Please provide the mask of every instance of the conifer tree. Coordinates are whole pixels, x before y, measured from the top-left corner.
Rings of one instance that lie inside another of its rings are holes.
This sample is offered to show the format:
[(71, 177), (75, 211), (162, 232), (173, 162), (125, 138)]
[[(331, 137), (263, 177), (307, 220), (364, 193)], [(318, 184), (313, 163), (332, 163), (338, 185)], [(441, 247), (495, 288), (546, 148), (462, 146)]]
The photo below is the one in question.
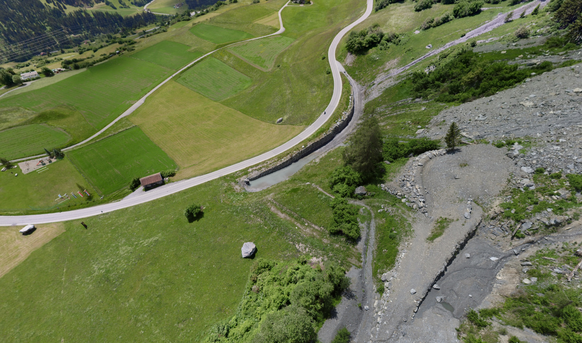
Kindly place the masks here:
[(461, 136), (459, 127), (458, 126), (455, 122), (452, 122), (447, 133), (445, 137), (445, 142), (449, 150), (454, 150), (460, 143)]

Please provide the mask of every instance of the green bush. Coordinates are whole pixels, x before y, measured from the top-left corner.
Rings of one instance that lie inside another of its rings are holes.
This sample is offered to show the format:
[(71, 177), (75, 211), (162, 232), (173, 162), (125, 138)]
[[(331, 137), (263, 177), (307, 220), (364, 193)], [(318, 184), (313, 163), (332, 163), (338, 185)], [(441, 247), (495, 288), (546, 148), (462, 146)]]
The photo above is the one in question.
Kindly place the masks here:
[(544, 173), (545, 171), (545, 169), (541, 167), (539, 167), (535, 169), (534, 173), (539, 175)]
[(550, 178), (553, 179), (560, 179), (562, 178), (562, 174), (561, 172), (558, 172), (550, 174)]
[(172, 169), (170, 169), (161, 172), (161, 176), (164, 178), (172, 177), (176, 175), (176, 170)]
[(582, 175), (574, 174), (568, 174), (567, 177), (571, 187), (577, 192), (581, 192), (582, 190)]
[(345, 198), (336, 198), (332, 201), (331, 205), (333, 213), (332, 223), (328, 231), (333, 234), (342, 234), (352, 240), (357, 240), (360, 236), (360, 228), (357, 219), (358, 210), (356, 206), (349, 204)]
[(481, 13), (481, 9), (483, 5), (483, 2), (479, 1), (470, 2), (466, 1), (461, 1), (456, 3), (453, 9), (453, 16), (456, 18), (460, 18), (477, 15)]
[(508, 342), (511, 343), (522, 343), (524, 342), (520, 340), (515, 336), (511, 336), (513, 337), (510, 337)]
[(346, 50), (351, 53), (357, 55), (363, 55), (369, 50), (383, 43), (384, 45), (390, 43), (398, 43), (398, 34), (388, 34), (383, 32), (380, 28), (378, 24), (376, 24), (360, 31), (351, 31), (346, 42)]
[(433, 0), (419, 0), (414, 7), (414, 10), (417, 12), (423, 11), (423, 10), (431, 8), (433, 4)]
[(324, 268), (314, 268), (303, 258), (289, 262), (281, 262), (259, 259), (252, 266), (242, 300), (234, 314), (231, 318), (214, 326), (209, 332), (204, 342), (241, 343), (270, 343), (275, 342), (298, 343), (313, 342), (316, 338), (315, 330), (322, 321), (328, 316), (333, 305), (333, 301), (349, 286), (349, 280), (345, 275), (344, 269), (332, 263), (326, 264)]
[(383, 159), (392, 162), (398, 159), (408, 157), (411, 155), (416, 156), (428, 151), (435, 150), (440, 147), (439, 141), (435, 140), (431, 140), (425, 137), (418, 139), (412, 139), (402, 143), (396, 138), (391, 138), (384, 141), (383, 146)]
[(403, 0), (380, 0), (376, 2), (375, 11), (378, 11), (386, 7), (390, 4), (395, 3), (401, 3), (405, 1)]
[(350, 197), (354, 195), (355, 189), (358, 185), (362, 183), (362, 179), (359, 173), (355, 171), (349, 166), (343, 166), (335, 169), (332, 173), (330, 177), (329, 185), (333, 192), (334, 192), (342, 197)]
[(141, 179), (137, 177), (132, 179), (129, 186), (131, 191), (134, 191), (141, 186), (140, 180)]
[(351, 336), (350, 332), (344, 327), (338, 331), (335, 337), (332, 342), (333, 343), (348, 343), (350, 342)]
[(192, 204), (194, 205), (189, 206), (184, 212), (185, 217), (191, 222), (199, 218), (203, 213), (202, 206), (197, 204)]

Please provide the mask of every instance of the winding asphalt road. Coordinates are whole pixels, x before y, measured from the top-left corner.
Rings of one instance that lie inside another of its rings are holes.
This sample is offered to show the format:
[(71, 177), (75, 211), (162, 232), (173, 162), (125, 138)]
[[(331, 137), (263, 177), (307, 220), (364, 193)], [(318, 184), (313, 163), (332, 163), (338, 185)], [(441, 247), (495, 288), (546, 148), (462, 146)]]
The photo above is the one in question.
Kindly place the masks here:
[[(272, 158), (290, 149), (315, 133), (328, 119), (338, 106), (342, 92), (342, 82), (340, 72), (341, 65), (336, 59), (336, 50), (342, 38), (354, 27), (367, 19), (372, 12), (373, 6), (373, 0), (367, 0), (367, 6), (363, 15), (358, 19), (340, 31), (334, 38), (328, 50), (328, 58), (334, 82), (333, 94), (329, 104), (315, 122), (297, 136), (280, 146), (260, 155), (207, 174), (169, 184), (120, 201), (72, 211), (36, 215), (0, 216), (0, 226), (25, 225), (31, 223), (38, 224), (60, 222), (90, 217), (134, 206), (158, 199), (219, 178), (252, 166)], [(98, 133), (87, 140), (63, 150), (69, 150), (92, 139), (122, 118), (130, 114), (143, 104), (146, 98), (171, 79), (200, 60), (224, 47), (208, 53), (184, 67), (154, 88), (123, 114)], [(279, 34), (285, 31), (281, 15), (282, 10), (288, 5), (288, 3), (279, 10), (280, 30), (270, 35), (251, 39), (255, 40)]]

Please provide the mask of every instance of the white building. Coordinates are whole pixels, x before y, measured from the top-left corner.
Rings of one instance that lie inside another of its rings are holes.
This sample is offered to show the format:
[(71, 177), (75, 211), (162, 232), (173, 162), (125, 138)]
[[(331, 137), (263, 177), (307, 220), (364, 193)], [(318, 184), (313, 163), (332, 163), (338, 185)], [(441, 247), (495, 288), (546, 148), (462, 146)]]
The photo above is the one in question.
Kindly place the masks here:
[(20, 74), (21, 80), (24, 81), (30, 79), (34, 79), (39, 77), (39, 75), (36, 70), (31, 72), (29, 72)]

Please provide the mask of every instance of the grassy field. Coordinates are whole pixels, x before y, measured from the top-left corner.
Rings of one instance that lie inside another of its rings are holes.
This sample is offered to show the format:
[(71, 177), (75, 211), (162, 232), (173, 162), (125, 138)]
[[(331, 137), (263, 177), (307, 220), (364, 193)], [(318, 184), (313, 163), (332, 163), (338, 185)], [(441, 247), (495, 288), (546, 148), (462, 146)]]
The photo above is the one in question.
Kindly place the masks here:
[(0, 130), (2, 130), (12, 126), (20, 124), (34, 117), (37, 114), (33, 111), (22, 108), (16, 108), (0, 108)]
[(13, 159), (43, 153), (45, 148), (51, 149), (63, 147), (71, 138), (68, 134), (60, 130), (45, 125), (31, 124), (0, 131), (0, 156), (9, 159)]
[[(357, 26), (354, 30), (360, 30), (378, 23), (385, 32), (397, 33), (401, 35), (400, 44), (396, 45), (391, 44), (387, 51), (376, 48), (371, 49), (367, 54), (357, 57), (352, 66), (346, 66), (346, 70), (360, 83), (368, 83), (374, 80), (380, 71), (387, 70), (391, 68), (405, 65), (428, 52), (427, 45), (432, 43), (433, 49), (438, 48), (449, 42), (458, 38), (473, 29), (496, 17), (498, 13), (509, 11), (507, 0), (476, 16), (457, 19), (438, 27), (421, 31), (417, 35), (413, 32), (418, 29), (425, 19), (438, 17), (447, 12), (452, 12), (453, 5), (446, 5), (436, 4), (429, 10), (414, 12), (414, 2), (406, 2), (402, 4), (391, 4), (385, 9), (374, 13), (364, 22)], [(343, 45), (338, 54), (338, 60), (343, 61), (348, 53)], [(346, 38), (342, 41), (345, 45)], [(427, 59), (426, 63), (430, 63)]]
[(143, 177), (158, 172), (176, 167), (175, 163), (139, 129), (135, 127), (122, 132), (79, 149), (69, 152), (68, 156), (85, 177), (97, 188), (102, 195), (106, 195), (127, 186), (134, 177)]
[(129, 118), (136, 124), (181, 167), (178, 176), (182, 178), (203, 174), (259, 154), (272, 148), (290, 139), (301, 131), (302, 127), (268, 124), (249, 117), (237, 111), (212, 101), (175, 82), (170, 82), (148, 99), (147, 103)]
[(22, 107), (40, 112), (48, 110), (56, 106), (65, 104), (76, 108), (82, 113), (88, 123), (93, 126), (95, 131), (103, 127), (129, 107), (144, 94), (170, 74), (170, 70), (148, 62), (126, 57), (120, 57), (102, 64), (95, 66), (80, 74), (70, 77), (55, 84), (36, 90), (4, 99), (0, 99), (0, 108), (7, 107)]
[(281, 36), (277, 36), (269, 38), (257, 40), (229, 48), (229, 51), (232, 52), (246, 61), (266, 71), (272, 69), (278, 55), (294, 41), (292, 38)]
[(188, 51), (192, 48), (186, 45), (170, 41), (161, 41), (161, 42), (140, 51), (130, 56), (134, 58), (149, 62), (154, 63), (167, 68), (177, 70), (202, 55), (199, 51)]
[(4, 227), (0, 228), (0, 251), (3, 251), (0, 255), (0, 278), (26, 259), (31, 253), (62, 233), (64, 232), (64, 225), (61, 223), (38, 225), (34, 235), (29, 235), (25, 236), (20, 233), (21, 226), (13, 227)]
[[(286, 123), (294, 125), (304, 125), (309, 123), (325, 108), (332, 94), (332, 75), (327, 73), (329, 66), (326, 56), (330, 42), (340, 29), (360, 15), (365, 6), (364, 2), (353, 0), (321, 0), (310, 6), (294, 6), (284, 9), (282, 14), (286, 29), (284, 36), (296, 41), (279, 55), (272, 72), (264, 73), (227, 52), (221, 51), (215, 57), (253, 79), (253, 86), (224, 101), (224, 104), (252, 117), (268, 122), (274, 122), (281, 117), (287, 118)], [(255, 20), (263, 17), (257, 16)]]
[(148, 9), (154, 12), (171, 14), (175, 14), (183, 11), (187, 9), (187, 7), (184, 3), (183, 6), (177, 9), (173, 7), (174, 5), (185, 2), (182, 0), (156, 0), (148, 6)]
[(78, 70), (74, 70), (57, 74), (52, 77), (44, 77), (40, 79), (35, 81), (31, 84), (29, 86), (18, 88), (9, 94), (2, 97), (2, 99), (6, 98), (38, 89), (48, 86), (83, 72), (87, 69), (80, 69)]
[[(31, 172), (23, 175), (19, 167), (0, 173), (0, 211), (2, 214), (21, 213), (27, 211), (51, 211), (59, 208), (64, 209), (69, 207), (82, 205), (89, 199), (85, 196), (82, 198), (77, 195), (77, 199), (73, 197), (69, 200), (57, 201), (59, 194), (68, 194), (86, 189), (91, 194), (95, 193), (93, 189), (88, 183), (71, 164), (67, 156), (65, 159), (48, 165), (47, 170), (40, 170)], [(13, 175), (18, 172), (17, 178)]]
[(221, 101), (232, 96), (249, 87), (252, 83), (252, 79), (213, 57), (209, 57), (196, 64), (185, 72), (181, 74), (177, 81), (181, 84), (206, 96), (211, 99)]
[[(164, 341), (181, 342), (200, 341), (211, 325), (233, 315), (243, 293), (252, 261), (240, 257), (242, 242), (253, 241), (258, 247), (257, 257), (279, 260), (288, 260), (299, 256), (296, 245), (302, 242), (315, 256), (324, 256), (333, 261), (354, 251), (339, 239), (332, 238), (333, 244), (325, 243), (320, 239), (304, 237), (291, 222), (281, 219), (271, 211), (260, 195), (236, 192), (231, 185), (235, 178), (223, 178), (160, 200), (128, 209), (82, 220), (89, 226), (85, 231), (77, 220), (65, 224), (66, 231), (33, 253), (26, 260), (0, 279), (0, 335), (7, 341), (31, 340), (50, 341), (84, 341), (89, 331), (94, 339), (102, 341), (137, 340), (144, 342)], [(189, 225), (182, 211), (191, 203), (199, 203), (206, 207), (203, 218)], [(324, 250), (313, 248), (309, 242), (318, 243)]]
[(198, 37), (216, 44), (222, 44), (246, 39), (254, 37), (252, 35), (246, 32), (238, 30), (230, 29), (225, 28), (202, 23), (194, 26), (189, 31)]
[(263, 36), (277, 31), (272, 26), (256, 22), (259, 20), (276, 14), (279, 9), (287, 2), (283, 0), (271, 0), (269, 1), (262, 1), (257, 4), (252, 4), (249, 2), (235, 10), (229, 10), (218, 16), (211, 18), (208, 22), (208, 24), (234, 30), (239, 30), (247, 32), (254, 36)]

